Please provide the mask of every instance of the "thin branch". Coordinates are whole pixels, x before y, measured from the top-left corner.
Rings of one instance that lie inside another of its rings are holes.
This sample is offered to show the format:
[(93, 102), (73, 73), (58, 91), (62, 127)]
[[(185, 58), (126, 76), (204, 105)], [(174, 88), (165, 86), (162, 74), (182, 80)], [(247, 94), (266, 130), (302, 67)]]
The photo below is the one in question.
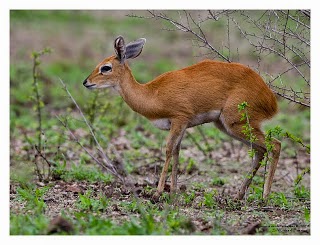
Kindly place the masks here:
[(49, 167), (50, 170), (51, 164), (47, 159), (42, 153), (39, 149), (37, 145), (35, 145), (35, 148), (38, 154), (37, 155), (41, 157), (47, 164)]
[(96, 138), (91, 126), (90, 125), (87, 120), (82, 111), (73, 97), (67, 88), (64, 82), (59, 78), (60, 81), (64, 89), (67, 93), (73, 102), (76, 106), (78, 110), (85, 122), (90, 131), (90, 132), (96, 143), (98, 148), (98, 150), (102, 155), (108, 163), (108, 164), (112, 165), (111, 162), (111, 160), (105, 155), (103, 150), (101, 146)]
[[(95, 160), (98, 164), (106, 169), (111, 173), (122, 181), (123, 181), (123, 179), (117, 172), (117, 171), (112, 163), (112, 161), (107, 157), (97, 139), (96, 138), (91, 126), (90, 125), (87, 120), (79, 106), (67, 88), (64, 82), (59, 78), (60, 82), (67, 93), (69, 97), (73, 102), (77, 108), (84, 121), (89, 129), (90, 132), (96, 143), (98, 149), (98, 153), (101, 155), (104, 162), (104, 164), (103, 164), (96, 158), (91, 154), (89, 152), (79, 141), (77, 138), (69, 128), (66, 124), (63, 124), (65, 128), (67, 128), (76, 142)], [(62, 123), (62, 121), (58, 116), (58, 120)]]
[(209, 43), (206, 38), (201, 28), (199, 28), (199, 24), (198, 26), (192, 17), (192, 20), (195, 24), (199, 30), (200, 34), (199, 34), (194, 31), (188, 26), (186, 26), (168, 17), (161, 13), (159, 14), (155, 14), (155, 12), (149, 11), (148, 11), (151, 15), (152, 17), (162, 19), (167, 21), (173, 25), (179, 30), (183, 32), (187, 32), (192, 34), (193, 35), (208, 48), (215, 52), (219, 56), (223, 59), (228, 62), (231, 62), (228, 57), (226, 57)]
[(110, 173), (118, 178), (123, 182), (123, 177), (118, 174), (113, 165), (110, 166), (107, 162), (107, 164), (101, 162), (92, 154), (91, 154), (87, 148), (83, 146), (83, 145), (75, 135), (69, 127), (60, 117), (56, 115), (56, 117), (64, 127), (68, 130), (72, 137), (75, 142), (91, 157), (97, 164)]
[[(302, 22), (298, 19), (293, 17), (292, 15), (288, 14), (288, 17), (299, 24), (309, 29), (310, 29), (310, 26)], [(281, 13), (286, 14), (284, 11), (280, 11)]]
[[(283, 54), (285, 57), (285, 50), (288, 49), (292, 52), (302, 60), (310, 67), (310, 59), (308, 59), (304, 53), (295, 45), (290, 44), (290, 45), (286, 44), (285, 37), (287, 37), (286, 32), (287, 34), (286, 28), (287, 22), (285, 25), (282, 32), (279, 31), (275, 28), (269, 28), (269, 26), (264, 27), (267, 30), (264, 30), (262, 25), (257, 21), (253, 19), (248, 15), (247, 15), (243, 13), (241, 15), (245, 17), (248, 20), (256, 27), (261, 31), (262, 35), (263, 36), (260, 36), (255, 33), (250, 33), (242, 31), (240, 25), (237, 23), (235, 23), (237, 27), (241, 32), (243, 36), (247, 39), (246, 36), (250, 36), (255, 38), (258, 40), (264, 40), (269, 40), (279, 44), (284, 47), (284, 51)], [(302, 39), (296, 34), (294, 34), (297, 38), (305, 44), (310, 46), (310, 42), (308, 42)], [(271, 31), (272, 32), (279, 34), (279, 37), (274, 35), (271, 35)], [(259, 46), (260, 45), (255, 45), (252, 41), (251, 44), (257, 48), (258, 50)], [(282, 36), (283, 41), (281, 42), (280, 40)], [(263, 48), (263, 45), (261, 45), (261, 48)], [(298, 50), (301, 53), (297, 53)], [(260, 44), (260, 42), (258, 41), (258, 44)], [(287, 16), (288, 18), (288, 14), (287, 12)], [(266, 34), (269, 33), (269, 35)], [(270, 19), (269, 22), (271, 21)], [(304, 57), (301, 56), (303, 55)]]
[(283, 31), (282, 39), (283, 41), (283, 53), (285, 54), (287, 44), (286, 46), (286, 37), (285, 39), (286, 30), (288, 22), (289, 9), (288, 11), (287, 9), (286, 21)]
[(193, 135), (187, 131), (186, 132), (187, 138), (190, 138), (197, 147), (203, 154), (205, 156), (207, 156), (206, 150), (202, 148), (202, 147), (197, 141)]
[[(35, 150), (36, 148), (37, 153), (36, 157), (39, 156), (46, 162), (48, 166), (48, 170), (47, 179), (50, 178), (51, 174), (51, 164), (47, 158), (43, 155), (41, 151), (38, 147), (39, 146), (35, 145)], [(37, 166), (37, 171), (38, 175), (40, 173), (39, 170)], [(43, 176), (42, 174), (41, 174), (40, 174), (41, 178), (41, 180), (43, 180)], [(44, 169), (44, 165), (43, 167), (43, 171), (41, 172), (44, 174), (45, 173)]]
[[(288, 63), (291, 66), (276, 76), (275, 78), (271, 76), (272, 80), (268, 82), (269, 86), (274, 92), (276, 94), (288, 100), (304, 106), (310, 107), (310, 99), (307, 92), (303, 92), (295, 91), (291, 88), (287, 90), (286, 86), (280, 87), (273, 85), (273, 81), (280, 77), (284, 74), (292, 70), (297, 71), (299, 75), (303, 78), (308, 86), (310, 86), (310, 82), (305, 73), (300, 68), (305, 65), (310, 68), (310, 59), (307, 55), (308, 50), (303, 52), (295, 45), (291, 43), (284, 41), (280, 41), (279, 38), (282, 36), (280, 31), (275, 32), (277, 27), (269, 28), (271, 24), (267, 24), (264, 30), (263, 26), (244, 13), (242, 14), (249, 22), (259, 29), (263, 33), (260, 36), (254, 33), (248, 33), (240, 26), (239, 22), (232, 18), (232, 20), (242, 35), (249, 43), (252, 46), (260, 53), (268, 51), (267, 52), (271, 53), (280, 57)], [(281, 45), (298, 57), (302, 60), (302, 63), (296, 65), (288, 56), (278, 50), (279, 45)], [(273, 41), (273, 46), (267, 43), (267, 41)], [(275, 33), (280, 36), (274, 36), (274, 32)], [(270, 22), (270, 12), (268, 16)], [(252, 40), (256, 38), (256, 43)], [(308, 41), (304, 44), (308, 45)], [(304, 96), (299, 96), (300, 93)], [(301, 40), (300, 36), (298, 39)], [(270, 33), (273, 32), (273, 35)]]
[(279, 88), (273, 85), (270, 85), (271, 88), (273, 92), (281, 97), (282, 97), (292, 102), (308, 107), (311, 107), (309, 106), (311, 105), (306, 103), (295, 99), (295, 97), (289, 96), (283, 93), (279, 92), (275, 89), (273, 88)]
[(309, 18), (310, 18), (310, 10), (299, 10), (299, 11)]

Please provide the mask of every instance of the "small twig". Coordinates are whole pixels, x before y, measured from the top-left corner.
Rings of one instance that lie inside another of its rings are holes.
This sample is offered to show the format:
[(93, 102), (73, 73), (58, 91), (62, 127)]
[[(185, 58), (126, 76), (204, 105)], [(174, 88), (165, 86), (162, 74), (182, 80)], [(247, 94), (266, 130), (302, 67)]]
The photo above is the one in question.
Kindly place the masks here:
[(299, 11), (309, 18), (310, 18), (310, 10), (299, 10)]
[[(310, 26), (302, 22), (297, 18), (294, 18), (292, 15), (288, 14), (288, 17), (294, 21), (298, 24), (299, 24), (307, 28), (308, 29), (310, 29)], [(280, 10), (280, 12), (284, 14), (285, 15), (287, 14), (283, 11), (285, 10)]]
[(88, 155), (100, 166), (104, 169), (106, 170), (118, 178), (122, 181), (123, 181), (123, 179), (117, 172), (114, 168), (114, 167), (112, 164), (111, 166), (107, 164), (102, 163), (92, 154), (91, 154), (87, 148), (83, 146), (83, 145), (79, 140), (68, 126), (67, 123), (63, 122), (63, 121), (60, 117), (56, 115), (57, 118), (64, 127), (68, 130), (71, 135), (73, 139)]
[(228, 57), (230, 60), (231, 54), (231, 50), (230, 35), (230, 19), (229, 15), (227, 15), (228, 19), (227, 20), (227, 33), (228, 45), (227, 49), (228, 47)]
[(185, 179), (179, 180), (178, 183), (181, 183), (186, 182), (198, 175), (198, 173), (196, 173), (194, 174), (189, 177)]
[[(95, 95), (89, 106), (89, 110), (88, 108), (89, 114), (89, 120), (91, 125), (94, 125), (94, 122), (96, 118), (95, 119), (96, 114), (96, 110), (97, 102), (99, 94), (97, 90), (95, 93)], [(90, 141), (90, 145), (93, 145), (93, 141), (91, 137)], [(94, 128), (93, 131), (94, 133)]]
[(35, 148), (39, 156), (44, 160), (45, 160), (45, 162), (49, 165), (47, 166), (51, 167), (51, 164), (47, 159), (38, 148), (37, 144), (36, 146), (35, 144)]
[(282, 34), (283, 40), (283, 52), (285, 56), (286, 46), (286, 37), (285, 39), (286, 35), (286, 30), (288, 22), (289, 9), (288, 11), (287, 9), (286, 21), (285, 25), (283, 29), (283, 36)]
[(193, 136), (192, 134), (187, 131), (186, 130), (187, 137), (189, 137), (197, 147), (204, 155), (205, 156), (207, 156), (207, 153), (206, 152), (202, 147)]
[[(51, 164), (49, 160), (43, 155), (41, 151), (36, 144), (35, 146), (34, 146), (38, 154), (35, 156), (39, 156), (47, 163), (48, 167), (48, 176), (47, 174), (48, 178), (49, 178), (51, 174)], [(44, 169), (43, 172), (44, 174)], [(41, 176), (43, 177), (42, 174)]]
[(204, 141), (207, 148), (207, 150), (211, 149), (210, 145), (206, 136), (203, 131), (201, 127), (197, 127), (198, 130)]
[(229, 58), (223, 55), (220, 51), (215, 48), (208, 42), (204, 33), (199, 24), (197, 24), (190, 14), (188, 16), (192, 21), (199, 31), (200, 34), (199, 34), (192, 30), (193, 29), (189, 26), (184, 25), (168, 17), (161, 13), (159, 14), (155, 14), (155, 12), (149, 11), (148, 11), (151, 15), (153, 18), (157, 18), (165, 20), (169, 22), (173, 25), (179, 30), (183, 32), (187, 32), (190, 33), (196, 37), (197, 39), (198, 40), (204, 44), (204, 46), (199, 46), (201, 47), (205, 47), (211, 50), (217, 54), (223, 59), (228, 62), (231, 62)]
[(73, 102), (76, 106), (79, 112), (84, 120), (86, 124), (89, 129), (89, 130), (97, 145), (99, 153), (102, 154), (102, 155), (108, 163), (108, 164), (112, 165), (112, 163), (110, 159), (106, 156), (101, 146), (96, 138), (91, 126), (90, 125), (87, 120), (82, 111), (73, 97), (67, 88), (64, 82), (59, 78), (60, 81), (64, 89), (67, 93)]
[(308, 172), (310, 175), (310, 167), (306, 167), (302, 172), (301, 174), (298, 174), (294, 182), (295, 182), (295, 186), (296, 186), (300, 183), (303, 178), (303, 176), (307, 174)]

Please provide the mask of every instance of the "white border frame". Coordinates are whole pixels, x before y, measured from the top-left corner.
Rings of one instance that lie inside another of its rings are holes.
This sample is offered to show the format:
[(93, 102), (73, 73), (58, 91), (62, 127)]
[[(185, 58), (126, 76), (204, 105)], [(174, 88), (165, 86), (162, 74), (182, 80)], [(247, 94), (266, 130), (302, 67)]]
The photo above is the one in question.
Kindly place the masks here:
[(97, 9), (101, 10), (106, 9), (115, 9), (119, 10), (132, 9), (311, 9), (311, 36), (312, 50), (311, 55), (312, 63), (312, 67), (318, 67), (320, 38), (319, 29), (315, 24), (319, 25), (319, 9), (316, 9), (316, 1), (312, 0), (270, 1), (244, 0), (236, 0), (210, 1), (206, 0), (188, 1), (163, 0), (158, 1), (138, 1), (124, 1), (92, 0), (88, 1), (82, 0), (57, 0), (51, 1), (27, 0), (1, 0), (0, 19), (1, 31), (5, 33), (0, 43), (4, 55), (1, 59), (1, 72), (4, 76), (2, 83), (0, 99), (0, 112), (2, 116), (0, 131), (1, 139), (1, 178), (1, 203), (0, 210), (1, 216), (0, 233), (3, 240), (7, 244), (24, 243), (41, 244), (45, 243), (76, 242), (80, 240), (87, 243), (96, 242), (109, 242), (107, 243), (120, 242), (171, 243), (175, 243), (180, 241), (193, 243), (210, 242), (239, 242), (259, 244), (262, 243), (267, 244), (276, 242), (283, 243), (316, 241), (319, 236), (320, 209), (319, 200), (319, 189), (317, 188), (319, 171), (319, 154), (320, 150), (316, 148), (319, 144), (320, 133), (318, 124), (319, 120), (319, 91), (320, 79), (318, 69), (311, 73), (312, 86), (311, 95), (312, 100), (311, 117), (311, 140), (312, 149), (311, 160), (312, 164), (311, 179), (311, 198), (312, 202), (311, 221), (311, 236), (270, 236), (264, 237), (254, 236), (250, 237), (246, 236), (159, 236), (145, 236), (141, 237), (133, 236), (120, 237), (106, 236), (70, 236), (66, 237), (62, 236), (9, 236), (9, 183), (10, 149), (9, 134), (10, 130), (9, 115), (9, 94), (10, 86), (9, 69), (10, 51), (9, 47), (10, 43), (10, 32), (9, 13), (11, 9)]

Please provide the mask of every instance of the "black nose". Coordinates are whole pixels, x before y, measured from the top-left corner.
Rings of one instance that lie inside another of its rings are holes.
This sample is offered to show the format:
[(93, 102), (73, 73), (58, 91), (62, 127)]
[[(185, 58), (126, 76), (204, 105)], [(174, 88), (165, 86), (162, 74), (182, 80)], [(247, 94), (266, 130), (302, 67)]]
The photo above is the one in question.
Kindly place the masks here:
[(87, 83), (87, 79), (85, 79), (83, 83), (83, 84), (85, 87)]

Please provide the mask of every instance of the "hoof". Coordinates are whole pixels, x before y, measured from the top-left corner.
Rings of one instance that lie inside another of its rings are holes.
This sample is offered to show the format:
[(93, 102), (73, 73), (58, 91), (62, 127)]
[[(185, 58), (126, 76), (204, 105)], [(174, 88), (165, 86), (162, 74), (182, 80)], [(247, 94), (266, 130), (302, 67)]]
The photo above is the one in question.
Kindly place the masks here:
[(154, 195), (153, 193), (153, 196), (152, 196), (150, 201), (152, 201), (150, 202), (154, 204), (160, 202), (160, 199), (161, 193), (160, 193), (157, 191)]
[(268, 199), (269, 195), (269, 193), (263, 193), (263, 200), (264, 200)]
[(238, 192), (234, 197), (235, 202), (236, 201), (239, 201), (243, 199), (244, 195), (244, 193)]

